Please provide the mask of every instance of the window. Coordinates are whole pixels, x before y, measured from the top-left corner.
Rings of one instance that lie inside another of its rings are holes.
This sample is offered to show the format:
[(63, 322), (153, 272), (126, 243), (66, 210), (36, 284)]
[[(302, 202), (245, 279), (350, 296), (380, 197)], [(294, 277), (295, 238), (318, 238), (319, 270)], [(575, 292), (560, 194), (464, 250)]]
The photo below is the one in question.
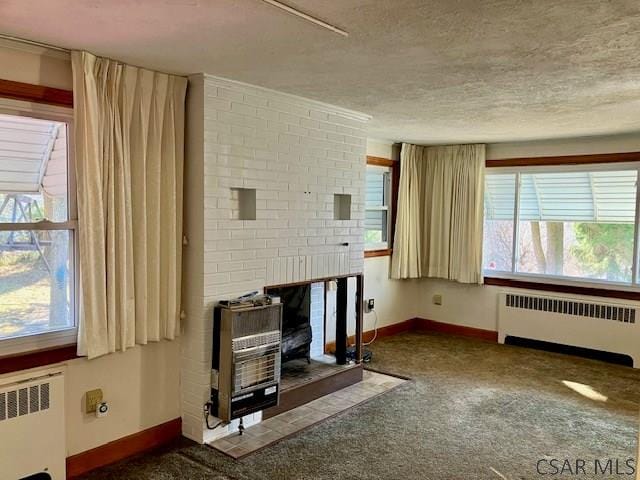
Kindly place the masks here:
[(75, 235), (76, 221), (74, 197), (72, 193), (73, 180), (69, 166), (69, 119), (71, 111), (63, 108), (37, 107), (27, 113), (14, 107), (24, 102), (0, 101), (0, 356), (57, 345), (74, 343), (76, 338), (75, 303)]
[(485, 187), (485, 205), (483, 263), (486, 276), (505, 275), (551, 278), (596, 283), (630, 285), (638, 283), (637, 262), (637, 249), (638, 223), (636, 210), (639, 166), (627, 164), (579, 166), (525, 167), (515, 169), (497, 168), (487, 172)]
[(390, 244), (391, 205), (391, 186), (392, 168), (389, 166), (371, 165), (367, 165), (366, 178), (365, 234), (365, 250), (375, 250), (388, 249)]

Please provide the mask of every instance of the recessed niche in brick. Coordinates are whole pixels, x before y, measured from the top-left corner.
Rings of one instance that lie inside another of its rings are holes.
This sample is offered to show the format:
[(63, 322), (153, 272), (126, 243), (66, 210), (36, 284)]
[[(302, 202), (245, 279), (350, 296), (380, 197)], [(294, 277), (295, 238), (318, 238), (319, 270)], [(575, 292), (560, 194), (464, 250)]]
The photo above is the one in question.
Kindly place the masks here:
[(351, 194), (334, 194), (334, 220), (351, 220)]
[(236, 188), (231, 188), (231, 211), (232, 219), (239, 220), (256, 220), (256, 189)]

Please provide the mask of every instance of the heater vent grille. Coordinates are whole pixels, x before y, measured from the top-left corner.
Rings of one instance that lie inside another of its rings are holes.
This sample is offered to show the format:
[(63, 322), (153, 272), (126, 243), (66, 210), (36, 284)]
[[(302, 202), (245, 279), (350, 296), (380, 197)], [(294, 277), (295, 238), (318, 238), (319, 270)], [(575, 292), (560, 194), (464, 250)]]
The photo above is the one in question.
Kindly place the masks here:
[(37, 385), (34, 385), (29, 388), (30, 414), (39, 411), (40, 407), (39, 388)]
[(253, 335), (239, 338), (234, 338), (232, 341), (232, 350), (236, 351), (255, 347), (279, 343), (281, 335), (279, 330), (262, 334)]
[(50, 402), (50, 387), (48, 383), (47, 383), (40, 385), (40, 406), (41, 410), (45, 410), (49, 408)]
[(526, 295), (506, 294), (506, 306), (513, 308), (548, 312), (617, 321), (625, 323), (635, 323), (636, 317), (636, 309), (632, 307), (611, 305), (592, 302), (581, 302), (573, 300), (567, 300), (549, 297), (531, 296)]
[(37, 385), (33, 385), (29, 387), (23, 387), (0, 393), (0, 421), (10, 419), (48, 409), (50, 405), (50, 387), (48, 383)]
[(18, 390), (18, 415), (21, 416), (28, 414), (28, 388), (22, 388)]
[(17, 391), (13, 391), (7, 392), (7, 415), (8, 419), (17, 417)]

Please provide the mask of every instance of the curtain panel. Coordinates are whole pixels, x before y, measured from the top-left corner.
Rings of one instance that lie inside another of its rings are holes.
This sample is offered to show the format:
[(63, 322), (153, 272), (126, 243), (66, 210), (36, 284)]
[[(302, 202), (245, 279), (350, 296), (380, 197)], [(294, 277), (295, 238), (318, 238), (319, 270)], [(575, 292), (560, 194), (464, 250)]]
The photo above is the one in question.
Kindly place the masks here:
[(401, 151), (401, 167), (395, 235), (393, 247), (391, 277), (398, 279), (430, 277), (453, 280), (463, 283), (482, 283), (482, 254), (485, 145), (463, 145), (428, 147), (407, 144), (403, 144)]
[(179, 333), (180, 309), (185, 98), (187, 79), (131, 66), (83, 52), (72, 52), (74, 103), (74, 132), (78, 217), (78, 235), (80, 280), (78, 353), (92, 358), (139, 344), (177, 337)]

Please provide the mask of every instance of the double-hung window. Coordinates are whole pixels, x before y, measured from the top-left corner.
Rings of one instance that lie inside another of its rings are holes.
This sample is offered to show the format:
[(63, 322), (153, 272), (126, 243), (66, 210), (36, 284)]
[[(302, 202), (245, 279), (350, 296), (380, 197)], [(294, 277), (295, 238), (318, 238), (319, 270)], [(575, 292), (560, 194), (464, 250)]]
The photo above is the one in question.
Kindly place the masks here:
[(366, 176), (365, 232), (365, 250), (375, 250), (388, 249), (391, 243), (390, 239), (391, 207), (392, 167), (388, 166), (372, 165), (367, 165)]
[(70, 159), (70, 135), (71, 109), (36, 105), (10, 100), (0, 100), (0, 356), (76, 342), (76, 280), (75, 243), (76, 217), (74, 184)]
[(638, 164), (611, 163), (596, 165), (568, 165), (509, 168), (492, 168), (487, 171), (485, 185), (483, 264), (485, 275), (535, 279), (549, 279), (557, 283), (578, 281), (615, 286), (634, 286), (638, 284), (638, 177), (640, 170)]

